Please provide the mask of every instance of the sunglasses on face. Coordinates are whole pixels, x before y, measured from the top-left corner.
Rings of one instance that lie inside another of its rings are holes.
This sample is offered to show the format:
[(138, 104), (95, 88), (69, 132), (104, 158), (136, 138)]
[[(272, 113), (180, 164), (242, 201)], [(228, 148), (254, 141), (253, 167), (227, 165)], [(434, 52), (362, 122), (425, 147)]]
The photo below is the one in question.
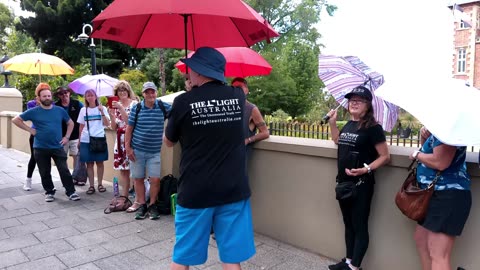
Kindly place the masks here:
[(56, 95), (61, 96), (66, 95), (69, 93), (67, 92), (60, 92)]
[(367, 102), (366, 100), (360, 99), (351, 99), (347, 102), (353, 104), (362, 104)]

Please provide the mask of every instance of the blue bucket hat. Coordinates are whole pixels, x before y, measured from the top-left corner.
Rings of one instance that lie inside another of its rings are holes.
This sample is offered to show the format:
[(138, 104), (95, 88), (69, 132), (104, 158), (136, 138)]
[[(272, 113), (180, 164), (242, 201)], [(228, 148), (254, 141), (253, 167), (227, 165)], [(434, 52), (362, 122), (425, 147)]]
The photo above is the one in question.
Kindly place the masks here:
[(222, 82), (226, 82), (224, 74), (226, 61), (224, 56), (217, 50), (213, 48), (207, 47), (202, 47), (197, 49), (193, 55), (189, 58), (180, 59), (180, 61), (186, 64), (189, 68), (203, 76), (217, 80)]

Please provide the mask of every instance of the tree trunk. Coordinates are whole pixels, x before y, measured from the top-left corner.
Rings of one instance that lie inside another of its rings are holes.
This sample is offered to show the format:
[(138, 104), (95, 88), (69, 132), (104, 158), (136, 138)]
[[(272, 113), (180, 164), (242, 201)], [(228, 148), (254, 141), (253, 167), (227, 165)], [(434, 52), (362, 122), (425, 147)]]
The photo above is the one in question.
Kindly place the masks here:
[(166, 94), (166, 86), (165, 79), (166, 81), (165, 70), (165, 49), (160, 48), (159, 51), (159, 71), (160, 87), (162, 92), (161, 93), (162, 96)]

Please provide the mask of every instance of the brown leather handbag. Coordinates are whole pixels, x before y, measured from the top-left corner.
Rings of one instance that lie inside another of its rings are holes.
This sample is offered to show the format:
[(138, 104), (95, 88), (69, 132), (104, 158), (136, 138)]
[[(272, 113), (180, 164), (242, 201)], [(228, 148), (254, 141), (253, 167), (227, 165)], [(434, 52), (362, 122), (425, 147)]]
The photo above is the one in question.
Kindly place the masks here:
[(435, 185), (438, 180), (440, 176), (441, 172), (438, 172), (432, 182), (425, 189), (421, 189), (418, 185), (416, 177), (416, 166), (414, 166), (416, 159), (410, 165), (408, 169), (409, 173), (406, 179), (397, 193), (395, 198), (395, 202), (397, 206), (404, 215), (411, 219), (416, 221), (420, 221), (425, 218), (430, 200), (433, 194)]

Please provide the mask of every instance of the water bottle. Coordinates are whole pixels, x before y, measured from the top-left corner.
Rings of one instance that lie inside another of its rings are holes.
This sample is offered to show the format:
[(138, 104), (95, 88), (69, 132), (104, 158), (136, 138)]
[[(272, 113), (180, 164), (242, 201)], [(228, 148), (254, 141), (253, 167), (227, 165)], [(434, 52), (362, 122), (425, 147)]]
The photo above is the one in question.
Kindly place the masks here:
[(114, 197), (118, 197), (119, 195), (119, 186), (117, 177), (114, 177), (113, 180), (113, 185)]

